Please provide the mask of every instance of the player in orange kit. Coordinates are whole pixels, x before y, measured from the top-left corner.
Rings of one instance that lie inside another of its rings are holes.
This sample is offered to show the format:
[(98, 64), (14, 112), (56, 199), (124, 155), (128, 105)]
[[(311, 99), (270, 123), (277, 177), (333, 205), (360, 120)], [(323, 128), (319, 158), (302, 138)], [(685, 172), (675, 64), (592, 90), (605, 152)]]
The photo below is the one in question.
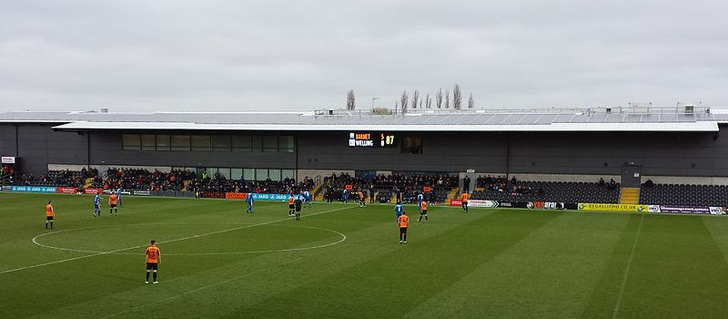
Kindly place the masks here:
[(466, 192), (463, 192), (460, 197), (462, 208), (465, 211), (463, 212), (467, 212), (469, 211), (468, 206), (468, 201), (470, 197), (470, 194)]
[(109, 198), (110, 211), (110, 215), (115, 215), (118, 213), (117, 210), (118, 199), (117, 195), (112, 192)]
[(407, 231), (409, 222), (409, 218), (403, 210), (402, 214), (398, 218), (398, 227), (400, 231), (400, 244), (406, 244), (407, 242)]
[(153, 277), (153, 284), (158, 284), (157, 277), (158, 264), (161, 262), (161, 258), (160, 249), (156, 245), (156, 241), (151, 239), (150, 245), (146, 249), (145, 256), (146, 254), (146, 277), (145, 284), (149, 283), (150, 272)]
[(55, 214), (54, 209), (52, 205), (52, 201), (50, 199), (47, 204), (45, 209), (46, 213), (46, 217), (45, 228), (48, 229), (50, 224), (50, 229), (53, 229), (54, 219)]

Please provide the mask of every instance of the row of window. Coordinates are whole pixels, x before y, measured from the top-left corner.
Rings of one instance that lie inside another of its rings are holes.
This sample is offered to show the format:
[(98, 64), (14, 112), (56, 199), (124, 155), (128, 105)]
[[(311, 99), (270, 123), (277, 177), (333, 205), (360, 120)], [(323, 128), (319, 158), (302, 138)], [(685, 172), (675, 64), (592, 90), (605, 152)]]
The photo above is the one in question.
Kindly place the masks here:
[(133, 151), (182, 151), (205, 152), (278, 152), (291, 153), (295, 151), (294, 136), (277, 136), (237, 135), (168, 135), (122, 134), (122, 149)]
[[(122, 134), (122, 149), (129, 151), (156, 151), (209, 152), (268, 152), (293, 153), (295, 149), (295, 140), (293, 136), (247, 135), (185, 135), (145, 134)], [(401, 152), (408, 154), (422, 154), (422, 137), (405, 137), (402, 139)]]
[[(197, 168), (198, 176), (203, 170), (211, 178), (215, 178), (215, 174), (219, 174), (227, 179), (238, 180), (242, 178), (247, 181), (263, 181), (269, 179), (273, 181), (282, 181), (287, 178), (294, 179), (295, 174), (293, 169), (274, 169), (260, 168), (256, 169), (252, 168), (211, 168)], [(186, 169), (185, 167), (180, 169)]]

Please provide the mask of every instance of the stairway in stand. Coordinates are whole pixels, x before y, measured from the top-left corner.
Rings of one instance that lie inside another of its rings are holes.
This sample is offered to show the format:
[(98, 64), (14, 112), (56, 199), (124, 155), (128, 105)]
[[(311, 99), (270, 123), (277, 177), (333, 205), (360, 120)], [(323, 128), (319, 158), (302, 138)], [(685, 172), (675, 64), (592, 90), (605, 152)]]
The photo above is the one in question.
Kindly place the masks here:
[(323, 184), (321, 183), (317, 183), (314, 187), (314, 189), (310, 191), (313, 198), (313, 201), (323, 201), (324, 199), (324, 192), (320, 190), (323, 188)]
[[(452, 188), (450, 192), (448, 194), (447, 200), (454, 199), (459, 199), (460, 197), (459, 188)], [(449, 203), (450, 202), (446, 203), (449, 204)]]
[(639, 199), (640, 189), (638, 188), (621, 188), (620, 199), (620, 204), (637, 204), (639, 203)]

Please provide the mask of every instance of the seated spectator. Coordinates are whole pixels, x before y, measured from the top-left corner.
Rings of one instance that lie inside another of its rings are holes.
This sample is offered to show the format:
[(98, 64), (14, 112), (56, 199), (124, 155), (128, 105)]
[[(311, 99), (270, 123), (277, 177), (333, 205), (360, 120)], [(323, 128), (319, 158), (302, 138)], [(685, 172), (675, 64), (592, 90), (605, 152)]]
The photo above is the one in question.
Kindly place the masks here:
[(608, 186), (607, 185), (607, 189), (611, 190), (615, 190), (616, 188), (616, 181), (615, 183), (614, 179), (610, 179), (610, 182)]
[(650, 187), (648, 188), (654, 187), (654, 183), (653, 182), (651, 179), (648, 179), (644, 184), (645, 187)]

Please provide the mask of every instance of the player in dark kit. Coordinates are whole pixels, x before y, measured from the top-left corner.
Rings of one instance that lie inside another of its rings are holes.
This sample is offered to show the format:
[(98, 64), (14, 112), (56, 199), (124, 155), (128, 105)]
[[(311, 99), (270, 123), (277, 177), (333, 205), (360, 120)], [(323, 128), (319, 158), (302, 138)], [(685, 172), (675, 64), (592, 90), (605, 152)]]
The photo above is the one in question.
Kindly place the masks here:
[(302, 206), (302, 202), (303, 202), (302, 196), (299, 195), (294, 201), (295, 216), (297, 221), (300, 220)]

